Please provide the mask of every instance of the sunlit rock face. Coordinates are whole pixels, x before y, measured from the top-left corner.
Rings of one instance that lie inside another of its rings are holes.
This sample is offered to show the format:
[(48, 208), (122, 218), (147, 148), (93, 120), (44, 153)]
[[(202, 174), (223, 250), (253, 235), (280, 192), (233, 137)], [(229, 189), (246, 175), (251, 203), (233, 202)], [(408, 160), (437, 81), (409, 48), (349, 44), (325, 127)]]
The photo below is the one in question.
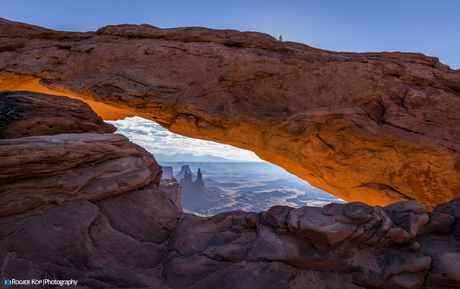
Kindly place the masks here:
[(215, 141), (254, 151), (261, 158), (278, 165), (318, 187), (347, 201), (362, 201), (371, 205), (384, 205), (401, 200), (414, 200), (430, 208), (460, 195), (459, 184), (460, 136), (458, 132), (460, 103), (460, 72), (443, 65), (435, 58), (413, 53), (340, 53), (316, 49), (302, 44), (278, 41), (267, 34), (226, 30), (214, 30), (196, 27), (188, 28), (161, 29), (147, 25), (124, 25), (104, 27), (95, 32), (77, 33), (55, 31), (1, 19), (0, 24), (0, 90), (22, 89), (56, 93), (84, 99), (105, 119), (116, 119), (136, 115), (151, 119), (173, 132), (191, 137)]

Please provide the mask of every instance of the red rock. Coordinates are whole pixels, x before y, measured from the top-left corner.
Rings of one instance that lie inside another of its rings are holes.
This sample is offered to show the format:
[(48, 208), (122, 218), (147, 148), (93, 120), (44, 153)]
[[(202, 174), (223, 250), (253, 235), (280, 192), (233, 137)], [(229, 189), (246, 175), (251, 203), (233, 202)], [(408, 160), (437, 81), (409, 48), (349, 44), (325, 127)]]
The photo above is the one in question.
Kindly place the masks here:
[[(90, 112), (86, 120), (82, 114), (71, 112), (74, 124), (89, 123), (93, 133), (81, 133), (72, 126), (62, 126), (55, 132), (49, 126), (43, 135), (0, 140), (0, 274), (6, 278), (31, 278), (78, 279), (79, 287), (94, 288), (246, 288), (352, 288), (441, 288), (458, 287), (460, 222), (457, 217), (460, 206), (458, 199), (437, 206), (433, 213), (427, 212), (424, 206), (411, 201), (399, 202), (385, 207), (371, 206), (360, 202), (328, 205), (323, 208), (305, 207), (299, 209), (277, 206), (261, 213), (227, 212), (207, 218), (181, 213), (165, 193), (157, 189), (161, 171), (153, 156), (121, 136), (101, 132), (104, 128)], [(36, 49), (28, 43), (27, 37), (37, 37), (36, 41), (69, 41), (90, 39), (92, 34), (61, 33), (0, 20), (0, 32), (3, 37), (23, 33), (10, 43), (0, 42), (0, 63), (5, 55), (17, 49)], [(199, 28), (187, 30), (164, 30), (147, 27), (150, 32), (159, 33), (161, 39), (178, 39), (182, 41), (211, 40), (224, 45), (257, 51), (278, 44), (260, 40), (259, 34), (229, 34), (231, 41), (226, 37), (216, 37), (213, 31)], [(154, 37), (145, 32), (146, 26), (122, 26), (101, 30), (98, 36), (117, 35), (125, 37)], [(369, 186), (383, 194), (390, 192), (392, 188), (375, 182)], [(23, 97), (40, 99), (43, 95), (19, 93)], [(328, 148), (317, 142), (311, 145), (327, 153)], [(70, 100), (52, 97), (65, 105)], [(407, 178), (407, 184), (414, 186), (413, 179)], [(60, 51), (69, 47), (61, 42)], [(115, 90), (108, 86), (98, 90)], [(409, 102), (414, 102), (413, 96), (409, 95)], [(85, 109), (81, 103), (74, 107)]]
[(167, 241), (171, 233), (179, 220), (180, 214), (178, 210), (173, 204), (166, 194), (155, 188), (154, 184), (139, 189), (126, 194), (121, 194), (95, 203), (110, 223), (113, 228), (141, 242), (161, 244)]
[(136, 115), (155, 120), (170, 131), (192, 137), (216, 141), (251, 150), (263, 159), (279, 165), (314, 185), (347, 201), (361, 201), (371, 205), (385, 205), (402, 200), (413, 200), (430, 208), (459, 196), (460, 135), (456, 132), (460, 123), (456, 115), (460, 108), (460, 72), (440, 63), (438, 59), (414, 53), (342, 53), (320, 50), (294, 42), (280, 42), (267, 34), (229, 30), (213, 30), (199, 27), (163, 29), (147, 25), (125, 25), (104, 27), (95, 32), (82, 33), (60, 32), (1, 19), (0, 24), (1, 51), (0, 56), (0, 90), (29, 90), (66, 95), (86, 100), (103, 119), (116, 119)]
[(452, 226), (454, 222), (454, 218), (451, 216), (443, 213), (435, 212), (427, 212), (429, 219), (428, 223), (424, 226), (418, 232), (418, 234), (431, 233), (447, 233), (452, 230)]
[(433, 210), (433, 212), (437, 212), (446, 214), (450, 215), (456, 219), (456, 220), (460, 220), (460, 213), (459, 209), (460, 205), (460, 198), (455, 198), (457, 199), (450, 200), (449, 202), (437, 205)]
[(389, 211), (389, 215), (393, 223), (399, 227), (404, 229), (409, 235), (411, 239), (414, 239), (420, 229), (428, 223), (429, 219), (428, 215), (424, 206), (416, 203), (412, 201), (402, 201), (386, 206), (385, 209)]
[(385, 254), (384, 267), (381, 272), (374, 272), (354, 274), (353, 283), (363, 286), (366, 288), (396, 288), (401, 289), (410, 288), (414, 289), (419, 288), (423, 285), (425, 276), (430, 268), (431, 262), (431, 258), (427, 256), (424, 256), (419, 253), (393, 253)]
[(427, 277), (427, 283), (439, 286), (444, 286), (447, 288), (455, 288), (460, 286), (460, 253), (442, 253), (437, 255), (433, 259), (433, 264), (428, 276)]
[(0, 190), (3, 196), (0, 202), (0, 216), (21, 213), (39, 206), (54, 203), (60, 204), (64, 202), (75, 201), (84, 199), (93, 201), (102, 199), (119, 194), (145, 186), (153, 182), (158, 186), (161, 175), (161, 168), (150, 153), (129, 141), (125, 136), (113, 134), (61, 134), (49, 136), (35, 136), (13, 139), (0, 139)]
[(0, 92), (0, 97), (4, 97), (9, 100), (20, 105), (27, 111), (27, 118), (21, 120), (17, 120), (8, 125), (1, 133), (1, 138), (20, 138), (29, 136), (52, 135), (63, 133), (112, 133), (117, 130), (113, 125), (103, 122), (102, 118), (99, 116), (84, 102), (66, 97), (58, 96), (22, 91)]
[(336, 218), (323, 215), (321, 208), (309, 207), (304, 207), (290, 211), (288, 222), (289, 226), (289, 231), (296, 233), (300, 237), (315, 240), (313, 241), (328, 244), (332, 244), (343, 240), (352, 235), (357, 230), (357, 226), (350, 221), (348, 222), (343, 222), (343, 217)]
[(181, 188), (179, 182), (175, 179), (167, 179), (161, 178), (160, 183), (159, 189), (167, 193), (170, 198), (179, 210), (181, 212), (183, 212), (183, 210), (181, 202)]

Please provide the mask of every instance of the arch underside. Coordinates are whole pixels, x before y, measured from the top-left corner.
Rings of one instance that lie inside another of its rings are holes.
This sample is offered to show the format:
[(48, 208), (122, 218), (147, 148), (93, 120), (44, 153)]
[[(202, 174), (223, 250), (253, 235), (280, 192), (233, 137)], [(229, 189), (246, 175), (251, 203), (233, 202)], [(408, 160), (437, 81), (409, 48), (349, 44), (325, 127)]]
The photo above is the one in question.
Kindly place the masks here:
[(296, 43), (280, 42), (266, 34), (197, 28), (161, 29), (149, 26), (108, 26), (95, 32), (81, 33), (57, 32), (38, 27), (0, 22), (2, 27), (1, 42), (10, 45), (0, 48), (0, 90), (25, 90), (67, 96), (85, 101), (105, 120), (114, 120), (137, 115), (154, 121), (173, 132), (190, 137), (214, 141), (253, 151), (261, 158), (282, 167), (317, 187), (348, 201), (362, 201), (371, 205), (385, 205), (401, 200), (415, 200), (429, 208), (459, 196), (460, 124), (460, 73), (443, 65), (435, 58), (409, 53), (339, 53), (320, 50)]

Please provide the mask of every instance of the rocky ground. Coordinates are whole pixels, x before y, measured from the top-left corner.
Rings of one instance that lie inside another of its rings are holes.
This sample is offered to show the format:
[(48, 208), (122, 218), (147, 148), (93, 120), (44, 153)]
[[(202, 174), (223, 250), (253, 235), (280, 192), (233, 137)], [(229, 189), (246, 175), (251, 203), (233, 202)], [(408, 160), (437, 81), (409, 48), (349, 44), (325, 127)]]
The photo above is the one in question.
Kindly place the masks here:
[[(256, 213), (233, 211), (206, 218), (180, 212), (167, 195), (158, 189), (162, 170), (152, 155), (120, 135), (112, 134), (113, 129), (103, 123), (84, 103), (66, 98), (27, 92), (2, 92), (1, 97), (28, 108), (29, 115), (26, 119), (14, 121), (4, 130), (12, 132), (27, 131), (25, 135), (15, 133), (0, 141), (0, 244), (1, 275), (5, 279), (78, 279), (78, 288), (431, 288), (459, 288), (460, 282), (460, 199), (437, 205), (432, 212), (412, 201), (403, 201), (383, 207), (366, 205), (360, 202), (328, 205), (322, 208), (275, 206), (264, 212)], [(45, 117), (35, 110), (42, 109), (39, 103), (50, 108)], [(61, 116), (64, 109), (69, 117)], [(46, 288), (38, 285), (27, 288)]]

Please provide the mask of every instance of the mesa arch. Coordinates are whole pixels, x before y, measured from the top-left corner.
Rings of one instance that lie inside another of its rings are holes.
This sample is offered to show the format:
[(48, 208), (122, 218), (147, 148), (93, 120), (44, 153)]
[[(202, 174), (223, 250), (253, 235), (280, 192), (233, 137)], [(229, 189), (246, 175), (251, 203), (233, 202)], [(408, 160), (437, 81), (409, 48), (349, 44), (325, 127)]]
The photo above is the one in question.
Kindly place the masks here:
[(411, 53), (342, 53), (320, 50), (299, 43), (281, 42), (266, 34), (228, 30), (213, 30), (199, 27), (162, 29), (147, 25), (121, 25), (104, 27), (95, 32), (59, 32), (31, 25), (0, 19), (0, 90), (27, 90), (68, 96), (85, 100), (104, 119), (117, 119), (136, 115), (153, 120), (173, 132), (191, 137), (215, 141), (254, 151), (261, 158), (278, 165), (318, 187), (348, 201), (362, 201), (372, 205), (383, 205), (402, 200), (414, 200), (430, 208), (460, 195), (460, 72), (440, 63), (437, 58)]

